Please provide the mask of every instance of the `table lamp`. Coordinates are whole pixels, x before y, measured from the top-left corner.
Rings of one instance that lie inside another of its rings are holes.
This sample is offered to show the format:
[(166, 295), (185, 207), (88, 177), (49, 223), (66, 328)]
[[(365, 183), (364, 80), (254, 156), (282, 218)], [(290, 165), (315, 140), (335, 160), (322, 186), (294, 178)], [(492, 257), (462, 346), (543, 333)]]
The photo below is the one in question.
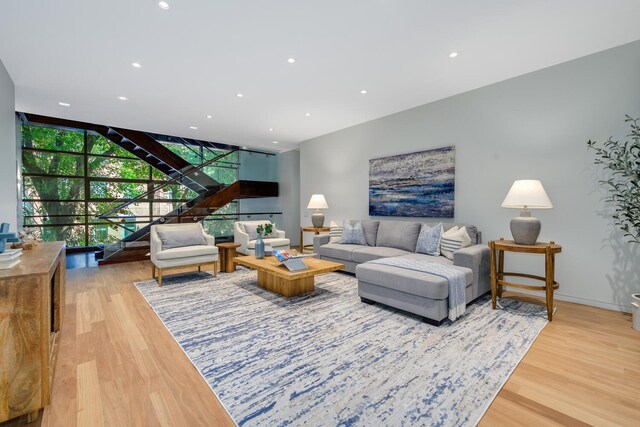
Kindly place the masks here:
[(512, 219), (510, 223), (510, 227), (512, 235), (516, 244), (529, 245), (534, 245), (537, 241), (541, 228), (541, 223), (539, 219), (532, 217), (529, 209), (550, 209), (553, 207), (540, 181), (538, 180), (516, 180), (509, 191), (501, 206), (505, 208), (513, 208), (522, 209), (520, 216)]
[(315, 228), (319, 228), (323, 226), (325, 217), (323, 213), (319, 212), (319, 209), (328, 209), (328, 205), (325, 198), (323, 194), (313, 194), (307, 207), (307, 209), (316, 209), (316, 212), (312, 216), (312, 223)]

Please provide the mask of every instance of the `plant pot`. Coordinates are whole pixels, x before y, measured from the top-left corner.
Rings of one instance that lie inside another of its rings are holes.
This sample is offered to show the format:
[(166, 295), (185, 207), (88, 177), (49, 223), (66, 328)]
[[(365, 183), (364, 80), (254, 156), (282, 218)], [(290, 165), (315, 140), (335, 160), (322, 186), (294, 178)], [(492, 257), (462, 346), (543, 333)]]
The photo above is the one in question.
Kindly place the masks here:
[(632, 323), (633, 327), (636, 331), (640, 332), (640, 294), (632, 294), (632, 299), (631, 303), (632, 307), (632, 319), (633, 319)]

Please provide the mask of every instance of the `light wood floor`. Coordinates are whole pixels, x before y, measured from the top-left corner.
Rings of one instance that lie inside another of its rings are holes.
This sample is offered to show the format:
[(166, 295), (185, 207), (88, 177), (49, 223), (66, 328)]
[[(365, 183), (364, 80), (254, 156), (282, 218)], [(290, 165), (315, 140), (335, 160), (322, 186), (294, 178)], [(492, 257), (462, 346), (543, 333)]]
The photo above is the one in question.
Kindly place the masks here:
[[(233, 424), (208, 386), (135, 288), (132, 282), (150, 279), (150, 265), (146, 261), (126, 264), (69, 270), (66, 310), (53, 389), (53, 401), (34, 426), (186, 426), (224, 426)], [(559, 301), (554, 321), (547, 325), (488, 410), (480, 424), (490, 426), (543, 425), (640, 425), (640, 333), (633, 331), (629, 315)], [(23, 420), (14, 420), (6, 425), (21, 425)]]

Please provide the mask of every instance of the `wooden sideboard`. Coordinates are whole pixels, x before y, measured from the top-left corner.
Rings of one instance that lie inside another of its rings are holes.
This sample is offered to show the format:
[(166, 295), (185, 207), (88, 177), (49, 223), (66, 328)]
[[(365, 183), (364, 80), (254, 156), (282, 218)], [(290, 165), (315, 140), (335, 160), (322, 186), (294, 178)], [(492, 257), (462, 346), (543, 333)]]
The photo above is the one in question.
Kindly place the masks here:
[(0, 422), (26, 414), (29, 421), (36, 420), (40, 410), (50, 403), (51, 390), (65, 301), (65, 242), (45, 242), (37, 245), (31, 250), (24, 250), (20, 264), (10, 269), (0, 270)]

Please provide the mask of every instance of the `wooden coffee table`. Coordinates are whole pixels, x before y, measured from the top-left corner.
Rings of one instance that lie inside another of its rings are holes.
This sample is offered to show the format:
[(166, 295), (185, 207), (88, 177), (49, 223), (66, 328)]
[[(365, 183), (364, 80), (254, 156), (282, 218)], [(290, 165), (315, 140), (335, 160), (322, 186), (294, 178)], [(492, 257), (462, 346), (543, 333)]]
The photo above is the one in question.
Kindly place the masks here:
[(304, 259), (304, 263), (310, 268), (304, 270), (296, 271), (289, 271), (285, 266), (281, 266), (275, 257), (272, 256), (261, 259), (257, 259), (253, 256), (244, 256), (233, 259), (235, 263), (241, 265), (257, 270), (258, 278), (258, 285), (263, 288), (270, 291), (286, 297), (293, 297), (314, 291), (314, 276), (342, 269), (346, 266), (342, 264), (310, 257)]

